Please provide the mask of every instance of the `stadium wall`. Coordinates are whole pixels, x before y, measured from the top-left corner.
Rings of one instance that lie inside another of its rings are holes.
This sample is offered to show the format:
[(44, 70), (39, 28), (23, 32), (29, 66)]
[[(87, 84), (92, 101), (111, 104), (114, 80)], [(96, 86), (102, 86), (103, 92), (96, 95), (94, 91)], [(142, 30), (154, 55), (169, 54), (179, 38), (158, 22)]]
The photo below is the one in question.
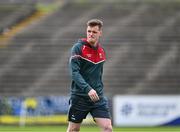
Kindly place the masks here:
[[(112, 109), (113, 121), (114, 126), (119, 127), (143, 127), (148, 126), (146, 127), (159, 126), (176, 126), (180, 125), (180, 96), (174, 96), (166, 95), (168, 96), (156, 95), (123, 95), (125, 96), (120, 95), (116, 95), (111, 99), (109, 101), (110, 108)], [(54, 125), (67, 124), (67, 116), (69, 104), (69, 96), (41, 96), (39, 97), (0, 97), (0, 125), (18, 125), (22, 126), (27, 125)], [(82, 124), (94, 124), (94, 121), (89, 114)]]

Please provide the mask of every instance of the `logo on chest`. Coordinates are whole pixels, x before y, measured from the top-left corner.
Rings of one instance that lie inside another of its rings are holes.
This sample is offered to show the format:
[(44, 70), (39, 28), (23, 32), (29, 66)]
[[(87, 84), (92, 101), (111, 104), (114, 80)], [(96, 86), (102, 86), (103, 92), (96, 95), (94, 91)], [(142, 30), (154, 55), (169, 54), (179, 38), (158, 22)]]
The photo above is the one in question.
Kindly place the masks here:
[(99, 58), (102, 59), (103, 57), (102, 53), (99, 53)]
[(91, 58), (92, 56), (92, 54), (86, 54), (87, 58)]

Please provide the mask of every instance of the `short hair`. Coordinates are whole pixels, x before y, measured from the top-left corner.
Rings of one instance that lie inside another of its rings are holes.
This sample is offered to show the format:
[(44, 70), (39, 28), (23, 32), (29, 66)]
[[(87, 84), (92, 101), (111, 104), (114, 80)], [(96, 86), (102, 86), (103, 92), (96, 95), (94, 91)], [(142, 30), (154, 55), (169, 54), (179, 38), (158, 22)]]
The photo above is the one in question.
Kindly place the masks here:
[(101, 28), (102, 30), (103, 22), (101, 20), (97, 19), (92, 19), (87, 22), (87, 26), (94, 27), (94, 26), (98, 26), (100, 30)]

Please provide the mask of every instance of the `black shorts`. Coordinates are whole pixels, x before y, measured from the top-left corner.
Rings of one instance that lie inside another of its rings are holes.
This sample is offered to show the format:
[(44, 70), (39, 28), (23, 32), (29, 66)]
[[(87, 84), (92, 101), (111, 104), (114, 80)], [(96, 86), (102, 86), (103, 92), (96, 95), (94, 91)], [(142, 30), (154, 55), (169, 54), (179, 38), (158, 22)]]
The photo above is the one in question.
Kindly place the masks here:
[(100, 98), (100, 100), (96, 102), (95, 103), (90, 100), (91, 99), (86, 99), (82, 97), (78, 97), (80, 96), (73, 98), (70, 99), (70, 106), (68, 114), (68, 121), (70, 121), (76, 123), (81, 123), (86, 117), (89, 112), (91, 114), (93, 118), (111, 118), (109, 108), (107, 98), (106, 100), (103, 96), (103, 98)]

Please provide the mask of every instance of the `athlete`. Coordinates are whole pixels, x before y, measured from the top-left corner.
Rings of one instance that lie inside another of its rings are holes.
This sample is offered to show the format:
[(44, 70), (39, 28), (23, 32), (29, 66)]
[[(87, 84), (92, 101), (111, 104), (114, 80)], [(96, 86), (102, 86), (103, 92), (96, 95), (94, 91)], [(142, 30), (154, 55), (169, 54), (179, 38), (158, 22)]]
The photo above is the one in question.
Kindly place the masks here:
[(70, 105), (68, 115), (68, 119), (69, 123), (68, 125), (67, 132), (79, 132), (82, 121), (86, 118), (86, 117), (89, 112), (92, 116), (97, 125), (101, 128), (103, 132), (112, 132), (112, 128), (110, 112), (109, 109), (107, 99), (103, 94), (103, 84), (102, 79), (103, 69), (103, 65), (106, 59), (105, 52), (101, 45), (100, 46), (99, 40), (102, 35), (102, 29), (103, 23), (101, 20), (97, 19), (92, 19), (87, 22), (87, 38), (80, 39), (76, 44), (74, 44), (71, 50), (71, 55), (69, 64), (70, 68), (71, 78), (72, 76), (71, 92)]

